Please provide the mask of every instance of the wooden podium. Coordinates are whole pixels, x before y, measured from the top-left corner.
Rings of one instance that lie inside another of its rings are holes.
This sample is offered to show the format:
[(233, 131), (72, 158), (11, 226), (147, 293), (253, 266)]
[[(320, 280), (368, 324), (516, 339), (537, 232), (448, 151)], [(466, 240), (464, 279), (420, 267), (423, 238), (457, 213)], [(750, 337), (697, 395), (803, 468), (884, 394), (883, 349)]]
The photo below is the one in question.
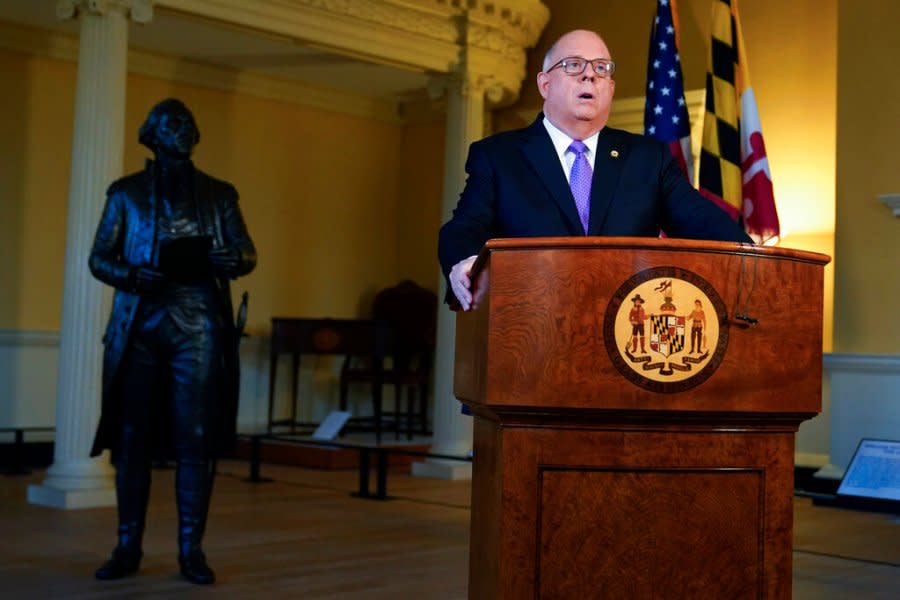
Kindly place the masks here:
[(492, 240), (485, 246), (473, 270), (477, 303), (473, 311), (457, 314), (455, 395), (470, 407), (475, 417), (469, 595), (473, 599), (791, 598), (793, 462), (794, 435), (801, 422), (818, 414), (821, 404), (823, 269), (830, 257), (815, 253), (731, 243), (639, 238), (532, 238)]

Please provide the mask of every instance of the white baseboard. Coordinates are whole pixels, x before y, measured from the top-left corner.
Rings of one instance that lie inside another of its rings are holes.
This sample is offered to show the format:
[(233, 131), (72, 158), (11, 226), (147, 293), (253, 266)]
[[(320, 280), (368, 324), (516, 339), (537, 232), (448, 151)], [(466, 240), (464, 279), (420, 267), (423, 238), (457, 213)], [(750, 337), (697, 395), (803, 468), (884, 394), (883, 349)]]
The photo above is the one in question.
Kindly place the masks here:
[(807, 467), (820, 468), (828, 464), (829, 460), (829, 454), (821, 454), (802, 452), (797, 452), (795, 455), (795, 466), (802, 467)]
[(59, 344), (59, 332), (20, 330), (0, 330), (0, 427), (53, 427), (55, 423), (55, 405)]

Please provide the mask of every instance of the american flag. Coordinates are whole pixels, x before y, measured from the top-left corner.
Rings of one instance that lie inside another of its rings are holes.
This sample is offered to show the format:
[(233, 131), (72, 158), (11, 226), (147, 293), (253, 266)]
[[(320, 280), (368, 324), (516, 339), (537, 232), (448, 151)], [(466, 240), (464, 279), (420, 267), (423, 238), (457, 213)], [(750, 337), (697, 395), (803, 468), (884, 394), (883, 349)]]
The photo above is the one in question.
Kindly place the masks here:
[(678, 37), (677, 11), (675, 5), (675, 0), (658, 0), (657, 12), (651, 32), (648, 60), (648, 70), (644, 126), (646, 135), (669, 144), (672, 153), (688, 180), (693, 181), (693, 159), (691, 151), (689, 117), (685, 100), (680, 58), (677, 45)]

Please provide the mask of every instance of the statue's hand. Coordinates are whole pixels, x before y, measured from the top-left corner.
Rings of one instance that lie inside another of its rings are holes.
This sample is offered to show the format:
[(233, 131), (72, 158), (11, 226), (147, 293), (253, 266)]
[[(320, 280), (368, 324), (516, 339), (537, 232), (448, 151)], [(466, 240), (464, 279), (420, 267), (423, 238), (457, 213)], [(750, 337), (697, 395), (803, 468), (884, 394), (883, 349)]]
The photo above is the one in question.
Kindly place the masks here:
[(146, 267), (133, 268), (130, 275), (133, 279), (132, 289), (139, 294), (151, 294), (161, 289), (166, 279), (162, 272)]
[(224, 248), (214, 248), (209, 251), (208, 256), (210, 262), (216, 274), (221, 276), (232, 277), (235, 275), (240, 264), (240, 256), (238, 251), (234, 249)]

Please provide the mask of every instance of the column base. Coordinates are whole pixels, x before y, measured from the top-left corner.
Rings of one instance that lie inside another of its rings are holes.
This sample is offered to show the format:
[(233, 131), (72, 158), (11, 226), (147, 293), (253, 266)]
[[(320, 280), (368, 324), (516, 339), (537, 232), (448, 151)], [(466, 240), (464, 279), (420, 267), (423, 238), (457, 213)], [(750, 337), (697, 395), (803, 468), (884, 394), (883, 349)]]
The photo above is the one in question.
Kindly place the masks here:
[(59, 460), (49, 467), (45, 480), (39, 485), (29, 485), (27, 499), (29, 503), (64, 509), (73, 509), (112, 506), (116, 505), (116, 494), (114, 484), (113, 470), (109, 464), (106, 454), (99, 458), (72, 460)]
[(116, 506), (116, 493), (114, 488), (84, 489), (65, 490), (49, 486), (45, 484), (29, 485), (27, 495), (28, 503), (62, 509), (73, 509)]
[(418, 477), (427, 477), (446, 480), (471, 480), (472, 476), (472, 463), (438, 459), (428, 459), (425, 461), (413, 463), (411, 467), (411, 475)]

